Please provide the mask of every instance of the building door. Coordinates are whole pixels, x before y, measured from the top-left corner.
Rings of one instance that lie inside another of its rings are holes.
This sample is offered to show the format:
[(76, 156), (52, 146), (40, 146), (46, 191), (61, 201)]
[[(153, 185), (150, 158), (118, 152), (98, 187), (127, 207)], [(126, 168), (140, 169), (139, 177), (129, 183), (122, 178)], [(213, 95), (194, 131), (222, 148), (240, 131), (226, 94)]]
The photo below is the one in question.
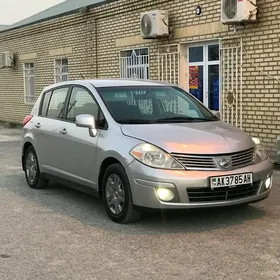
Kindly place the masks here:
[(220, 94), (219, 90), (220, 76), (220, 67), (219, 46), (219, 42), (206, 42), (208, 43), (191, 44), (188, 46), (187, 51), (188, 79), (188, 83), (187, 87), (188, 91), (202, 102), (206, 106), (211, 110), (220, 111)]

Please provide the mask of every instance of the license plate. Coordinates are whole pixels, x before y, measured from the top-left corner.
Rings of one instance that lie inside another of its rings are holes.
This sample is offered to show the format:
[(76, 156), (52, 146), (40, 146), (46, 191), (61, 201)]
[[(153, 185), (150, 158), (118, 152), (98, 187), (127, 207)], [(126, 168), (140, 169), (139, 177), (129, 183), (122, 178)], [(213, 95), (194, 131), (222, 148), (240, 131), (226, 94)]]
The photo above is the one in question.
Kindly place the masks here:
[(210, 186), (213, 190), (215, 188), (228, 187), (234, 187), (242, 185), (251, 184), (253, 184), (253, 174), (251, 173), (247, 173), (245, 174), (239, 174), (226, 176), (212, 177), (210, 179)]

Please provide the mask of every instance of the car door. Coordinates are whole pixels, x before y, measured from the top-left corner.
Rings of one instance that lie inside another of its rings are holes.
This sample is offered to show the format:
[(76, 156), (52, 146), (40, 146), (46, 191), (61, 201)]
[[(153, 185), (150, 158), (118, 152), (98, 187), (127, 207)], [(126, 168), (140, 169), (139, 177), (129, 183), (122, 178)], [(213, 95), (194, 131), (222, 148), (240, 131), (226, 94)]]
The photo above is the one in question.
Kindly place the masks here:
[(70, 86), (64, 86), (62, 87), (56, 88), (51, 91), (46, 92), (44, 95), (41, 108), (38, 116), (34, 122), (34, 137), (36, 141), (36, 149), (39, 161), (41, 166), (42, 172), (49, 173), (58, 176), (62, 176), (63, 172), (61, 148), (60, 148), (63, 144), (63, 131), (61, 130), (62, 124), (65, 120), (63, 117), (66, 101), (67, 96)]
[(61, 159), (63, 162), (64, 169), (67, 173), (68, 179), (75, 182), (91, 187), (95, 189), (97, 186), (97, 176), (95, 168), (96, 152), (99, 135), (101, 130), (99, 129), (97, 134), (95, 137), (91, 137), (89, 133), (89, 129), (77, 127), (75, 123), (76, 116), (82, 114), (90, 114), (94, 116), (96, 121), (98, 120), (100, 111), (99, 107), (91, 92), (86, 88), (82, 86), (73, 86), (70, 96), (66, 113), (66, 121), (61, 128), (65, 131), (63, 138), (63, 146), (60, 147), (63, 155)]

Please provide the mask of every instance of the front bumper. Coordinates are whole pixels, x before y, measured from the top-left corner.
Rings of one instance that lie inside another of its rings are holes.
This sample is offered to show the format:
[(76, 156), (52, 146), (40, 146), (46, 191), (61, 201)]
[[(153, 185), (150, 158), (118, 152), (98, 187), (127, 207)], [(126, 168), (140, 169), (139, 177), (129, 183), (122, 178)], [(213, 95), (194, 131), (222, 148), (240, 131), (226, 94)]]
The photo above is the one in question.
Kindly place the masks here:
[[(231, 171), (184, 171), (164, 170), (154, 169), (146, 166), (135, 160), (126, 168), (126, 170), (130, 183), (134, 205), (146, 208), (159, 209), (181, 209), (198, 208), (215, 207), (237, 205), (235, 204), (253, 203), (265, 199), (270, 195), (271, 188), (267, 189), (265, 187), (265, 182), (268, 177), (273, 175), (273, 166), (270, 160), (242, 168)], [(253, 174), (254, 185), (258, 187), (255, 194), (240, 198), (236, 198), (230, 199), (226, 198), (218, 201), (209, 201), (195, 202), (191, 201), (187, 190), (204, 189), (211, 193), (209, 185), (209, 177), (214, 176), (221, 176), (238, 174), (252, 172)], [(159, 199), (156, 190), (157, 187), (167, 188), (171, 188), (175, 193), (177, 197), (174, 202), (164, 202)]]

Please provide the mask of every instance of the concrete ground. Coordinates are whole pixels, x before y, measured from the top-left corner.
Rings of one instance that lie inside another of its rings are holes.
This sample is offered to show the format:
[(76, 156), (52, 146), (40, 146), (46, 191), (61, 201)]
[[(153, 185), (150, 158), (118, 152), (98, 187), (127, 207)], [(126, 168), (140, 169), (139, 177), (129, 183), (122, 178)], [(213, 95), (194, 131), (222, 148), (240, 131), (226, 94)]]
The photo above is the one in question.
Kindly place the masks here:
[(32, 280), (59, 279), (76, 280), (153, 279), (240, 280), (280, 279), (280, 172), (276, 172), (272, 194), (267, 200), (246, 208), (238, 208), (194, 211), (164, 215), (156, 214), (145, 215), (139, 223), (128, 225), (113, 224), (107, 217), (100, 201), (91, 197), (58, 185), (52, 185), (46, 190), (32, 190), (27, 186), (20, 164), (20, 135), (17, 129), (0, 129), (0, 280)]

